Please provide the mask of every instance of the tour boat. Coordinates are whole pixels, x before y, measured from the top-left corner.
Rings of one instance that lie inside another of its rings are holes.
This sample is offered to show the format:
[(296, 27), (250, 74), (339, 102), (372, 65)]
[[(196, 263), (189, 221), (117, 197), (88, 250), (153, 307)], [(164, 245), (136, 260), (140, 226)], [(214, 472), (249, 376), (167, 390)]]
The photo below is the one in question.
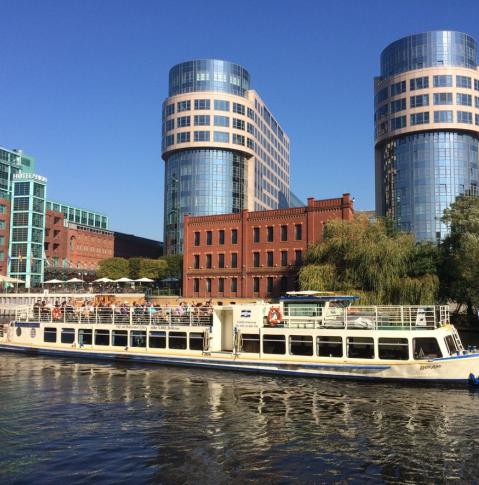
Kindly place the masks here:
[(147, 307), (117, 308), (98, 307), (94, 308), (55, 307), (51, 309), (31, 305), (17, 308), (14, 320), (0, 328), (0, 350), (61, 356), (175, 365), (289, 375), (388, 381), (452, 382), (477, 384), (479, 380), (479, 355), (474, 347), (465, 350), (455, 327), (450, 325), (448, 306), (358, 306), (356, 296), (309, 292), (289, 292), (276, 303), (260, 302), (200, 307), (184, 304), (178, 307)]

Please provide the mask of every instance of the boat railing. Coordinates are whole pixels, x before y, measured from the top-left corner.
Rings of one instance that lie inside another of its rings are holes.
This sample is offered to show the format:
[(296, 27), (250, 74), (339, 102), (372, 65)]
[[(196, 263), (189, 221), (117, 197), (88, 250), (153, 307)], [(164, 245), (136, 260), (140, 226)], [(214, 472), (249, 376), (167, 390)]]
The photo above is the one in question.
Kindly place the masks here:
[(284, 306), (282, 325), (293, 328), (339, 328), (344, 329), (395, 330), (434, 329), (449, 323), (449, 310), (447, 306), (436, 306), (432, 305), (416, 306), (361, 306), (339, 307), (317, 307), (294, 305)]
[(77, 324), (101, 324), (124, 325), (173, 325), (205, 326), (212, 325), (213, 313), (211, 307), (171, 307), (167, 306), (149, 307), (83, 307), (79, 308), (71, 307), (60, 307), (46, 308), (26, 306), (16, 309), (15, 316), (16, 321), (28, 321), (54, 323)]

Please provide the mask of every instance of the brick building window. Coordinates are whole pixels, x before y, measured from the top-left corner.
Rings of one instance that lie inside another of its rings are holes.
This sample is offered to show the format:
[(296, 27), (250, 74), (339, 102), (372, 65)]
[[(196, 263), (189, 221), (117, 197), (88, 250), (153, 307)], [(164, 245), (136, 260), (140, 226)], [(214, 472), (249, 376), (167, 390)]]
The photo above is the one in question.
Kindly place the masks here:
[(286, 225), (282, 225), (281, 228), (281, 241), (287, 241), (288, 239), (288, 226)]
[(254, 252), (253, 255), (253, 266), (255, 267), (259, 267), (260, 265), (260, 253), (258, 252)]
[(260, 229), (259, 227), (255, 227), (254, 229), (253, 227), (253, 242), (257, 243), (260, 242)]
[(220, 230), (219, 233), (219, 243), (220, 245), (224, 245), (225, 243), (225, 232), (224, 230)]
[(301, 240), (302, 238), (302, 225), (300, 224), (295, 224), (295, 239), (297, 240)]
[(206, 244), (208, 245), (212, 245), (212, 231), (207, 231), (206, 234)]
[(231, 267), (233, 268), (237, 268), (238, 262), (238, 257), (237, 253), (232, 253), (231, 256)]
[(273, 259), (274, 261), (273, 253), (272, 251), (268, 251), (267, 254), (267, 265), (268, 267), (272, 267), (273, 265)]
[(254, 277), (253, 280), (253, 292), (258, 293), (259, 291), (260, 285), (260, 281), (259, 277)]
[(194, 278), (193, 283), (193, 291), (196, 293), (200, 292), (199, 291), (199, 278)]
[(274, 227), (270, 226), (268, 226), (267, 229), (267, 241), (269, 242), (273, 242), (274, 238)]
[(288, 251), (286, 250), (282, 251), (281, 252), (281, 266), (287, 266), (288, 264)]
[(194, 255), (194, 267), (195, 269), (199, 269), (200, 265), (200, 256), (198, 255)]
[(206, 291), (207, 293), (211, 293), (211, 285), (212, 281), (211, 278), (207, 278), (206, 281)]
[(212, 256), (211, 254), (207, 254), (206, 257), (206, 268), (210, 269), (212, 266)]
[(237, 291), (237, 278), (232, 278), (231, 281), (231, 291), (232, 293), (236, 293)]
[(231, 243), (233, 244), (237, 244), (238, 240), (238, 230), (236, 229), (232, 229), (231, 232)]
[(301, 265), (302, 261), (302, 251), (300, 250), (295, 250), (295, 264), (297, 265)]
[(268, 277), (267, 280), (267, 293), (270, 294), (273, 292), (273, 277)]
[(280, 280), (280, 286), (281, 292), (286, 292), (288, 288), (287, 287), (287, 277), (282, 276)]
[(219, 278), (218, 281), (218, 291), (222, 293), (224, 292), (224, 278)]
[(194, 235), (194, 244), (195, 246), (199, 246), (200, 244), (200, 232), (195, 232)]
[(223, 254), (219, 254), (218, 257), (218, 267), (220, 268), (224, 268), (225, 266), (225, 255)]

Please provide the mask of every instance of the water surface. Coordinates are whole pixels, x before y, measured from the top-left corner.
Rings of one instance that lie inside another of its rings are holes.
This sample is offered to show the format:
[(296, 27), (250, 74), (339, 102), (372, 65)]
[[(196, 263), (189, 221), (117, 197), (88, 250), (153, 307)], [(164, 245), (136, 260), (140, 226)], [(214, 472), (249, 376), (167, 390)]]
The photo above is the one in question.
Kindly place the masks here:
[(400, 483), (450, 481), (477, 481), (479, 469), (479, 393), (464, 387), (428, 387), (267, 376), (166, 367), (123, 365), (0, 353), (0, 483), (119, 483), (232, 483), (263, 482), (288, 483), (294, 480), (305, 482), (392, 482)]

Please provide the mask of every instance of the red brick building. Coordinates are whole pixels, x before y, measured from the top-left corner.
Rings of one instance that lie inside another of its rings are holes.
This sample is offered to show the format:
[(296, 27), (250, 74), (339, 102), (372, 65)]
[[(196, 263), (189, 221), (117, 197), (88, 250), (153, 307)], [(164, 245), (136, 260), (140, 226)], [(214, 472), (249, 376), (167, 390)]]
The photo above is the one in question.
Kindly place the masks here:
[(333, 219), (352, 220), (354, 212), (352, 199), (349, 194), (344, 194), (341, 198), (318, 200), (310, 198), (306, 207), (250, 212), (246, 210), (240, 213), (206, 216), (184, 216), (184, 227), (183, 296), (188, 297), (266, 298), (278, 296), (297, 287), (298, 269), (309, 246), (322, 240), (324, 224)]
[(114, 239), (113, 232), (108, 230), (96, 228), (70, 222), (65, 222), (64, 213), (48, 210), (46, 214), (45, 237), (45, 255), (50, 266), (62, 268), (76, 268), (90, 270), (95, 270), (101, 260), (113, 257), (114, 253)]

